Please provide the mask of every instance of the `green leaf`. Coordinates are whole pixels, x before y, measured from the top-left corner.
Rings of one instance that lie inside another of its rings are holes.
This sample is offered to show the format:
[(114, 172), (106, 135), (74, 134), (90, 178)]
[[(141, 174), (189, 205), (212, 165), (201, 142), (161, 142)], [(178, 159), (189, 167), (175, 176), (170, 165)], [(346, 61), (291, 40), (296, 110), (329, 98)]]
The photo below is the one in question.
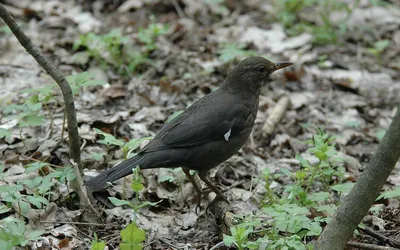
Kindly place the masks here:
[(240, 57), (251, 56), (249, 55), (253, 55), (256, 53), (254, 51), (246, 50), (244, 49), (245, 45), (231, 44), (223, 44), (220, 49), (218, 53), (220, 55), (219, 58), (224, 62), (228, 62)]
[(374, 43), (374, 48), (380, 53), (384, 51), (389, 45), (390, 44), (390, 40), (385, 39)]
[(116, 206), (120, 206), (127, 205), (131, 207), (134, 207), (132, 203), (130, 202), (125, 200), (121, 200), (117, 198), (113, 197), (108, 197), (109, 200)]
[(297, 180), (304, 180), (307, 176), (307, 172), (303, 171), (297, 171), (296, 173), (295, 171), (295, 176)]
[(175, 111), (173, 114), (168, 117), (165, 123), (166, 123), (166, 124), (170, 122), (176, 118), (185, 111), (183, 110), (178, 110), (180, 111)]
[(141, 167), (137, 166), (131, 171), (133, 171), (132, 180), (131, 189), (135, 192), (137, 193), (141, 191), (144, 187), (142, 183), (142, 176), (140, 172), (140, 168)]
[(50, 181), (50, 178), (44, 178), (41, 185), (37, 187), (37, 188), (39, 192), (39, 194), (43, 195), (44, 194), (48, 192), (51, 188), (52, 187), (55, 185), (54, 183)]
[(230, 247), (234, 244), (235, 244), (235, 238), (231, 236), (223, 234), (223, 241), (225, 246)]
[(42, 208), (42, 204), (47, 205), (50, 203), (44, 198), (39, 196), (36, 197), (32, 196), (26, 196), (27, 199), (29, 203), (33, 204), (35, 206), (40, 209)]
[(139, 147), (142, 142), (145, 141), (150, 140), (154, 137), (142, 137), (144, 138), (137, 139), (133, 139), (129, 141), (129, 142), (125, 144), (124, 149), (129, 150), (134, 150)]
[(5, 34), (12, 34), (12, 30), (6, 25), (4, 25), (0, 27), (0, 32), (3, 32)]
[(81, 72), (83, 73), (79, 73), (75, 75), (73, 75), (74, 81), (79, 87), (82, 83), (83, 83), (93, 78), (94, 78), (94, 74), (89, 72)]
[(27, 174), (34, 172), (43, 168), (44, 167), (49, 165), (48, 163), (40, 162), (33, 162), (35, 163), (31, 163), (24, 166), (26, 170), (25, 171), (26, 175)]
[(400, 197), (400, 187), (396, 187), (395, 189), (388, 191), (386, 191), (379, 195), (377, 199), (375, 200), (379, 200), (383, 198), (388, 199), (398, 197)]
[(0, 249), (8, 250), (12, 250), (14, 246), (20, 245), (24, 242), (25, 238), (24, 231), (25, 233), (25, 224), (21, 221), (17, 219), (16, 219), (7, 218), (0, 221)]
[(311, 169), (311, 165), (309, 161), (305, 159), (301, 156), (298, 154), (296, 154), (295, 158), (299, 161), (301, 166), (304, 168), (306, 168)]
[(10, 211), (12, 209), (10, 208), (9, 208), (5, 205), (4, 204), (0, 204), (0, 214), (6, 213)]
[(331, 189), (336, 191), (340, 193), (347, 194), (350, 192), (353, 187), (354, 187), (355, 183), (350, 183), (350, 182), (348, 183), (340, 184), (332, 186), (331, 185)]
[(156, 206), (161, 202), (163, 201), (161, 200), (157, 202), (147, 202), (149, 201), (142, 202), (135, 208), (138, 209), (148, 206)]
[(144, 187), (142, 183), (134, 181), (133, 180), (131, 187), (132, 190), (136, 192), (138, 192), (142, 190), (143, 190)]
[(91, 250), (104, 250), (106, 245), (104, 241), (100, 241), (98, 242), (92, 241), (91, 246)]
[(20, 126), (24, 127), (27, 126), (39, 126), (43, 124), (44, 122), (44, 117), (36, 114), (32, 114), (30, 115), (24, 116), (19, 122)]
[(90, 156), (90, 158), (94, 159), (96, 161), (100, 161), (102, 158), (103, 160), (103, 158), (105, 154), (103, 153), (99, 153), (93, 152)]
[(281, 168), (280, 171), (287, 176), (291, 178), (293, 176), (291, 172), (288, 170), (284, 168)]
[(92, 242), (91, 243), (91, 250), (104, 250), (105, 246), (105, 242), (103, 241), (98, 241), (98, 238), (96, 233), (94, 233), (94, 238)]
[(124, 230), (121, 230), (120, 234), (123, 242), (127, 245), (129, 244), (130, 246), (135, 248), (123, 248), (126, 249), (142, 249), (143, 247), (141, 243), (145, 240), (145, 235), (146, 237), (145, 231), (137, 227), (137, 226), (134, 221), (133, 223), (132, 221)]
[(319, 193), (315, 193), (308, 196), (308, 199), (315, 202), (326, 201), (329, 197), (329, 192), (317, 192)]
[(176, 177), (171, 175), (165, 175), (158, 178), (158, 183), (166, 182), (170, 182), (171, 183), (175, 181), (176, 179)]
[(121, 147), (124, 145), (124, 141), (122, 140), (117, 139), (112, 135), (104, 132), (96, 128), (94, 128), (94, 130), (96, 133), (101, 135), (105, 137), (101, 140), (97, 140), (97, 142), (102, 144), (109, 145), (115, 145)]
[(307, 236), (317, 236), (321, 234), (322, 230), (322, 228), (319, 223), (315, 222), (312, 222), (308, 224), (304, 224), (304, 228), (308, 229), (309, 231), (307, 232)]
[[(381, 141), (386, 133), (386, 130), (385, 129), (381, 129), (376, 132), (376, 136), (379, 141)], [(1, 139), (1, 134), (0, 137)]]
[(29, 203), (22, 200), (18, 200), (20, 201), (16, 202), (22, 214), (24, 215), (28, 214), (28, 213), (31, 209), (31, 207)]
[[(66, 180), (70, 182), (71, 181), (75, 180), (76, 178), (75, 172), (72, 166), (70, 165), (66, 166), (63, 169), (62, 175), (65, 176)], [(64, 183), (66, 182), (62, 180), (63, 184)]]
[(38, 231), (34, 230), (36, 231), (31, 231), (27, 233), (26, 234), (26, 239), (29, 241), (33, 241), (38, 240), (42, 238), (41, 235), (42, 235), (46, 232), (43, 230), (36, 230)]
[(7, 139), (11, 138), (12, 133), (6, 129), (2, 128), (0, 128), (0, 138), (9, 138)]
[(88, 80), (83, 82), (80, 86), (83, 87), (96, 86), (109, 84), (107, 82), (102, 80), (98, 80), (92, 79), (93, 80)]
[(29, 179), (18, 181), (18, 183), (22, 185), (26, 185), (28, 188), (32, 189), (38, 187), (42, 182), (42, 181), (44, 178), (40, 176), (39, 176), (35, 177), (35, 178), (31, 180)]
[(38, 94), (37, 94), (30, 96), (25, 102), (25, 103), (29, 109), (31, 109), (33, 111), (37, 111), (41, 109), (42, 108), (42, 104), (39, 102), (39, 98)]

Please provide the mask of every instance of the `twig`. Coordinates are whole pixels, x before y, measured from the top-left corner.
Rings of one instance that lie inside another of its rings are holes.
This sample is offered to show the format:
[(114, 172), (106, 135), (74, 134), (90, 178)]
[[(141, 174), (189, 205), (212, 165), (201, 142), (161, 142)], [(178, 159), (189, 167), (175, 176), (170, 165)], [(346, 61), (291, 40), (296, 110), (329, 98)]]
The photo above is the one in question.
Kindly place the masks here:
[(91, 223), (83, 222), (77, 222), (61, 221), (41, 221), (41, 223), (45, 223), (60, 224), (67, 224), (80, 225), (97, 226), (101, 226), (106, 227), (104, 226), (109, 226), (110, 224)]
[(185, 15), (177, 0), (172, 0), (172, 2), (176, 11), (180, 18), (185, 18)]
[(89, 210), (91, 214), (96, 215), (99, 217), (99, 215), (94, 208), (91, 203), (90, 200), (94, 200), (92, 196), (92, 193), (88, 192), (86, 186), (84, 185), (82, 175), (80, 175), (80, 170), (77, 164), (71, 159), (70, 161), (73, 167), (76, 179), (76, 181), (72, 182), (73, 187), (77, 194), (78, 194), (81, 206), (82, 206)]
[(350, 242), (347, 242), (346, 246), (351, 247), (355, 247), (359, 249), (376, 250), (400, 250), (397, 248), (395, 248), (383, 246), (379, 246), (371, 244), (356, 242), (352, 241), (348, 241)]
[(369, 235), (379, 240), (383, 243), (387, 244), (392, 247), (398, 247), (400, 246), (400, 242), (394, 239), (392, 239), (379, 233), (368, 227), (364, 228), (358, 228), (363, 231)]
[(216, 245), (209, 249), (211, 250), (215, 250), (224, 246), (224, 242), (222, 241), (216, 244)]
[(272, 135), (273, 131), (275, 130), (276, 126), (282, 119), (284, 115), (284, 114), (289, 106), (290, 101), (288, 96), (284, 95), (278, 101), (276, 105), (269, 116), (268, 117), (263, 126), (262, 131), (262, 135), (264, 138), (269, 136)]

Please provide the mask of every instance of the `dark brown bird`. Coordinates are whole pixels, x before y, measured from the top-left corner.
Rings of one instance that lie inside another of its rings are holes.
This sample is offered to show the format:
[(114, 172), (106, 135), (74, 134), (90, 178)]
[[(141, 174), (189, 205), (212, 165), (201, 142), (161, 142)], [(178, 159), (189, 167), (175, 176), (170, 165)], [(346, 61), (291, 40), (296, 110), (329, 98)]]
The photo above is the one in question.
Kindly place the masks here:
[(250, 57), (240, 62), (229, 74), (226, 79), (220, 87), (197, 101), (176, 118), (162, 128), (156, 135), (138, 154), (114, 167), (103, 172), (86, 182), (87, 186), (93, 190), (105, 189), (107, 182), (112, 182), (132, 173), (132, 168), (138, 166), (142, 169), (182, 167), (189, 180), (193, 183), (197, 192), (201, 195), (201, 190), (197, 187), (188, 170), (196, 170), (199, 176), (213, 191), (226, 200), (216, 187), (207, 179), (207, 172), (226, 160), (236, 153), (244, 144), (251, 133), (258, 110), (260, 90), (272, 72), (293, 64), (289, 62), (274, 63), (262, 57)]

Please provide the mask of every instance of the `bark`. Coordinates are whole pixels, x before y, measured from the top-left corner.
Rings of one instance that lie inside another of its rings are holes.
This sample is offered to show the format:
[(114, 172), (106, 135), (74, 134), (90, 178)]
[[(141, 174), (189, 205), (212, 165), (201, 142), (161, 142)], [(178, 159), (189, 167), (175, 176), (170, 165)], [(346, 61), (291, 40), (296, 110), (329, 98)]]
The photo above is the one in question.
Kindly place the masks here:
[(390, 125), (377, 150), (371, 159), (367, 167), (343, 203), (338, 209), (332, 219), (325, 228), (318, 240), (315, 249), (320, 250), (343, 250), (347, 242), (352, 236), (354, 231), (373, 203), (376, 199), (391, 172), (399, 159), (400, 155), (400, 106), (397, 111)]

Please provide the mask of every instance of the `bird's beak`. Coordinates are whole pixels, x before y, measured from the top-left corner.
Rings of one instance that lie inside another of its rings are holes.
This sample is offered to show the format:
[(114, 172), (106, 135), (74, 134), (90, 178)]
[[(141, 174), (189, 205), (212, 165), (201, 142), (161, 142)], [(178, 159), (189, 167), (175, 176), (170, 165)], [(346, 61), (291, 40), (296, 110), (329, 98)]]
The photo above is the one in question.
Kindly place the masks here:
[(274, 68), (273, 70), (275, 71), (289, 66), (293, 64), (294, 63), (288, 62), (279, 62), (277, 63), (276, 63)]

